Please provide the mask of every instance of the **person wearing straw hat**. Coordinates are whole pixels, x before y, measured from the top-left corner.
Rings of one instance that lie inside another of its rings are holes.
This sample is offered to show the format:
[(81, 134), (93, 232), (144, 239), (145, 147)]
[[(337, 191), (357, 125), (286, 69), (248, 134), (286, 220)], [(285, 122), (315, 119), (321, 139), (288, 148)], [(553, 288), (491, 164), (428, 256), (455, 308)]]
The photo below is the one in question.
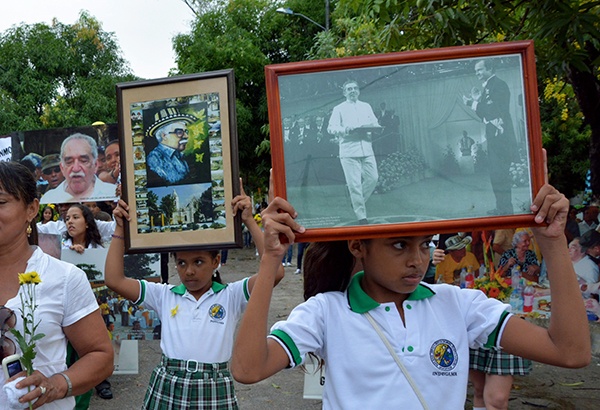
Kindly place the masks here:
[(158, 145), (147, 155), (148, 179), (148, 185), (153, 185), (160, 186), (183, 183), (190, 173), (190, 167), (183, 157), (183, 152), (186, 148), (189, 137), (189, 131), (186, 125), (196, 122), (197, 118), (193, 115), (181, 113), (177, 108), (172, 107), (168, 107), (158, 111), (154, 116), (154, 121), (146, 131), (147, 136), (156, 138)]
[(460, 273), (462, 269), (469, 269), (473, 272), (478, 270), (480, 266), (479, 262), (474, 254), (466, 250), (466, 246), (472, 242), (471, 236), (454, 235), (445, 240), (446, 250), (450, 257), (446, 257), (442, 262), (437, 265), (436, 270), (435, 280), (438, 284), (440, 280), (444, 283), (453, 284), (460, 284)]

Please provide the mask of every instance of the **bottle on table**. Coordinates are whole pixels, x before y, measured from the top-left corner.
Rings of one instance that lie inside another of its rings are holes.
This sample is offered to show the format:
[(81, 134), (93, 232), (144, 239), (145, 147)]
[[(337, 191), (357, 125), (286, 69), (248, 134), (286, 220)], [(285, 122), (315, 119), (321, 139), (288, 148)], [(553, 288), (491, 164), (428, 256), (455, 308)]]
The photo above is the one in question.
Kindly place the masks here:
[(465, 278), (465, 287), (469, 289), (472, 289), (474, 286), (474, 275), (472, 271), (472, 267), (470, 266), (469, 266), (466, 273)]
[(466, 280), (467, 272), (466, 268), (462, 268), (460, 274), (460, 288), (466, 288)]
[(534, 295), (535, 291), (533, 287), (531, 282), (527, 281), (527, 283), (524, 289), (523, 290), (523, 312), (526, 313), (531, 312), (533, 309)]
[(517, 289), (522, 290), (521, 281), (521, 270), (520, 265), (516, 264), (512, 266), (511, 271), (511, 285), (513, 289)]
[(521, 313), (523, 310), (524, 304), (522, 294), (520, 288), (516, 287), (514, 287), (510, 296), (509, 301), (509, 305), (510, 303), (512, 313)]

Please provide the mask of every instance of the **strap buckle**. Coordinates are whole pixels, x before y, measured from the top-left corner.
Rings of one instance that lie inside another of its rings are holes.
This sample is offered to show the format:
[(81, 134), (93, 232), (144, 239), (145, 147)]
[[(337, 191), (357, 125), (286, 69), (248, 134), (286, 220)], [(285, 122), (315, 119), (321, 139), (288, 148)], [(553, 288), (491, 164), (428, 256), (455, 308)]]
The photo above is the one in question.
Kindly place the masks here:
[[(194, 373), (199, 371), (199, 364), (197, 361), (193, 360), (187, 360), (186, 363), (185, 368), (186, 372), (193, 373)], [(189, 365), (193, 364), (194, 365), (194, 369), (192, 370), (191, 366)]]

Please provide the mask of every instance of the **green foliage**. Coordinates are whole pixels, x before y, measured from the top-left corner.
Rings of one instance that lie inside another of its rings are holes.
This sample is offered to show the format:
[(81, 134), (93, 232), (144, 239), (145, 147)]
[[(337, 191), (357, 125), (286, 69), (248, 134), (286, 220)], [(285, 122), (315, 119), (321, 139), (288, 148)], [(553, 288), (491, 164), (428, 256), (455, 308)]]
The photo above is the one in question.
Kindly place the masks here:
[(83, 11), (77, 21), (72, 26), (53, 21), (52, 25), (38, 24), (15, 26), (0, 34), (0, 102), (3, 108), (0, 114), (0, 135), (13, 131), (88, 125), (96, 121), (116, 122), (115, 83), (133, 80), (126, 62), (121, 56), (114, 34), (103, 31), (99, 22)]
[(548, 164), (550, 171), (550, 182), (568, 197), (573, 196), (582, 191), (585, 185), (585, 175), (590, 166), (589, 157), (591, 130), (589, 126), (584, 123), (584, 118), (580, 111), (575, 98), (572, 86), (561, 81), (554, 79), (545, 81), (543, 91), (540, 95), (540, 111), (543, 128), (543, 144), (548, 154)]
[[(173, 195), (169, 194), (161, 198), (159, 208), (161, 212), (165, 215), (165, 220), (170, 221), (173, 214), (176, 210), (175, 203), (175, 199)], [(170, 222), (166, 222), (166, 224), (170, 225)]]
[(98, 278), (102, 276), (102, 271), (101, 271), (97, 269), (95, 264), (77, 264), (76, 266), (86, 273), (87, 279), (90, 281), (94, 281), (98, 280)]
[[(172, 74), (185, 74), (233, 68), (236, 82), (236, 108), (240, 173), (248, 193), (267, 187), (270, 163), (268, 135), (263, 132), (268, 124), (268, 115), (264, 71), (264, 65), (304, 60), (313, 44), (313, 37), (322, 30), (314, 24), (298, 16), (283, 15), (276, 12), (277, 5), (268, 0), (231, 0), (203, 1), (190, 1), (198, 16), (191, 33), (175, 36), (174, 45), (178, 70)], [(325, 19), (324, 1), (320, 0), (290, 0), (284, 5), (324, 25)]]
[(174, 47), (177, 56), (178, 74), (184, 74), (219, 70), (232, 67), (235, 73), (237, 101), (236, 100), (238, 138), (240, 162), (242, 169), (244, 180), (248, 180), (247, 176), (262, 159), (250, 154), (261, 138), (257, 125), (265, 122), (267, 117), (259, 108), (260, 103), (264, 98), (264, 78), (263, 67), (270, 62), (260, 48), (262, 41), (260, 23), (266, 5), (265, 1), (244, 1), (218, 3), (202, 13), (195, 23), (191, 33), (177, 36), (174, 40)]

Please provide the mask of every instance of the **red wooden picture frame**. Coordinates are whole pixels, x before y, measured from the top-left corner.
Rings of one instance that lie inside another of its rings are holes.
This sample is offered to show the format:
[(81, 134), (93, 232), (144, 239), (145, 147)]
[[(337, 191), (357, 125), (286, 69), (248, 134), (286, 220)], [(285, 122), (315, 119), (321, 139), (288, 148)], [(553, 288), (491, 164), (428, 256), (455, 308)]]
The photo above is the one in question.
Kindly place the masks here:
[(275, 195), (285, 198), (297, 209), (299, 222), (307, 228), (297, 241), (333, 240), (350, 238), (399, 236), (502, 228), (533, 225), (533, 216), (528, 206), (544, 182), (544, 170), (533, 41), (521, 41), (402, 52), (265, 66)]

